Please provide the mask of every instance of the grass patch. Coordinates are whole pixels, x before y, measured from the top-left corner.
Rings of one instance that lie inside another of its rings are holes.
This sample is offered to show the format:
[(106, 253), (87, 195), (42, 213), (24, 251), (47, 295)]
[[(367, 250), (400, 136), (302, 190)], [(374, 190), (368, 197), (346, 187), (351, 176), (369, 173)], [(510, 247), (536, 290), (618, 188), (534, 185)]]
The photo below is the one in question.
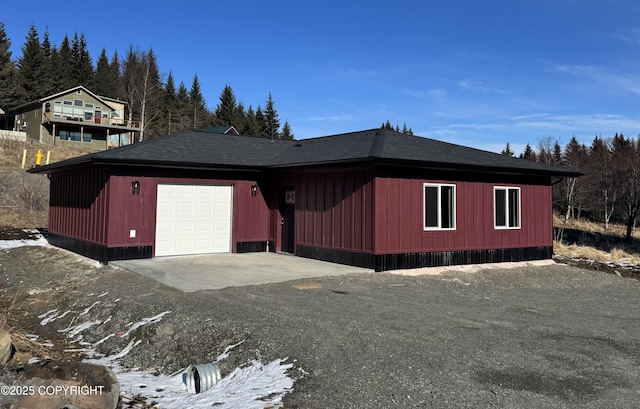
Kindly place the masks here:
[[(553, 226), (560, 228), (572, 229), (595, 233), (614, 235), (622, 237), (626, 237), (626, 226), (621, 224), (610, 224), (608, 229), (605, 229), (603, 224), (584, 219), (569, 219), (565, 222), (565, 217), (554, 211), (553, 216)], [(635, 230), (632, 233), (632, 237), (640, 237)]]
[(35, 165), (35, 154), (40, 148), (45, 156), (50, 151), (50, 163), (75, 157), (92, 152), (90, 149), (71, 146), (57, 145), (47, 145), (36, 143), (30, 143), (0, 138), (0, 227), (23, 228), (33, 228), (48, 227), (49, 182), (46, 175), (29, 174), (21, 168), (23, 153), (26, 148), (27, 154), (25, 168), (28, 169)]
[(56, 162), (83, 155), (89, 153), (96, 151), (91, 149), (65, 145), (47, 145), (34, 142), (24, 142), (0, 138), (0, 168), (21, 168), (25, 148), (27, 152), (25, 167), (27, 169), (35, 165), (35, 155), (40, 148), (43, 154), (42, 164), (45, 164), (47, 152), (50, 152), (50, 163)]
[(623, 249), (617, 247), (608, 252), (589, 246), (575, 245), (576, 244), (568, 245), (556, 241), (553, 246), (554, 248), (554, 254), (561, 257), (592, 260), (604, 263), (609, 262), (618, 263), (622, 262), (629, 263), (640, 264), (640, 255), (630, 253)]

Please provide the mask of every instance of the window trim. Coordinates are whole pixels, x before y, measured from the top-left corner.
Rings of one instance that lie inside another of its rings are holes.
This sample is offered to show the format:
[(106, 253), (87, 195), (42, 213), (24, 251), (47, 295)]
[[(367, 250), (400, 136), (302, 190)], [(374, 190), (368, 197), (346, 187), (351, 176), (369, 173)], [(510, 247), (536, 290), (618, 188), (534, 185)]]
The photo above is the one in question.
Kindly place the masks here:
[[(423, 185), (423, 222), (423, 231), (455, 231), (457, 226), (457, 187), (455, 184), (445, 183), (435, 183), (425, 182)], [(442, 187), (453, 187), (453, 204), (452, 208), (453, 214), (453, 227), (441, 227), (442, 223), (441, 195)], [(437, 210), (437, 216), (438, 226), (436, 227), (426, 226), (426, 187), (437, 187), (437, 201), (438, 205)]]
[[(516, 230), (521, 229), (522, 223), (522, 201), (521, 188), (516, 186), (493, 186), (493, 223), (494, 229), (499, 230)], [(505, 226), (497, 226), (496, 203), (496, 191), (500, 190), (505, 191)], [(517, 226), (509, 226), (509, 221), (510, 217), (509, 210), (509, 190), (514, 190), (518, 192), (518, 213)]]

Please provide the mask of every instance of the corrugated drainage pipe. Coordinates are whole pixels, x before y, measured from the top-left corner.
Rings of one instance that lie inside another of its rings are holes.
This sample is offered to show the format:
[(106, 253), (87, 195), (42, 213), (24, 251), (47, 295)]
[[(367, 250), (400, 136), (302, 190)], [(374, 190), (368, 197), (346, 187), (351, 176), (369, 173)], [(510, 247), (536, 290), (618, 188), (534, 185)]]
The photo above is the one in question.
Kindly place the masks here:
[(220, 370), (217, 364), (213, 363), (207, 364), (197, 364), (188, 366), (184, 375), (184, 381), (187, 387), (188, 392), (197, 394), (206, 391), (215, 385), (221, 378)]

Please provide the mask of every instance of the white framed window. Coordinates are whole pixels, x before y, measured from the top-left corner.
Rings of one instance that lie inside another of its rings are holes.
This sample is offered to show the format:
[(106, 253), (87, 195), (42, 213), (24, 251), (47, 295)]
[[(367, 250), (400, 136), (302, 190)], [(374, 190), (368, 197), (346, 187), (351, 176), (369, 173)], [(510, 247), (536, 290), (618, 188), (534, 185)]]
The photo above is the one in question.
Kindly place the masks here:
[(494, 186), (494, 229), (519, 229), (521, 226), (521, 212), (520, 187), (502, 187)]
[(423, 226), (424, 230), (454, 230), (456, 219), (456, 186), (452, 184), (438, 184), (424, 183), (423, 201), (424, 213)]

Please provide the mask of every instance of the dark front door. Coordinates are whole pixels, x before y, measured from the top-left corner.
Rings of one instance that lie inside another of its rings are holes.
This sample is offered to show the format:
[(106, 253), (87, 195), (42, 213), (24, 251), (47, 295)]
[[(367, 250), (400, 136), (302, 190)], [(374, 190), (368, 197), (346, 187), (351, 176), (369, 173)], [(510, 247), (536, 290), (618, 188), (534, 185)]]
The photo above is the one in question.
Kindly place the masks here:
[(295, 252), (295, 187), (282, 187), (280, 191), (279, 207), (281, 218), (281, 251), (291, 253)]

